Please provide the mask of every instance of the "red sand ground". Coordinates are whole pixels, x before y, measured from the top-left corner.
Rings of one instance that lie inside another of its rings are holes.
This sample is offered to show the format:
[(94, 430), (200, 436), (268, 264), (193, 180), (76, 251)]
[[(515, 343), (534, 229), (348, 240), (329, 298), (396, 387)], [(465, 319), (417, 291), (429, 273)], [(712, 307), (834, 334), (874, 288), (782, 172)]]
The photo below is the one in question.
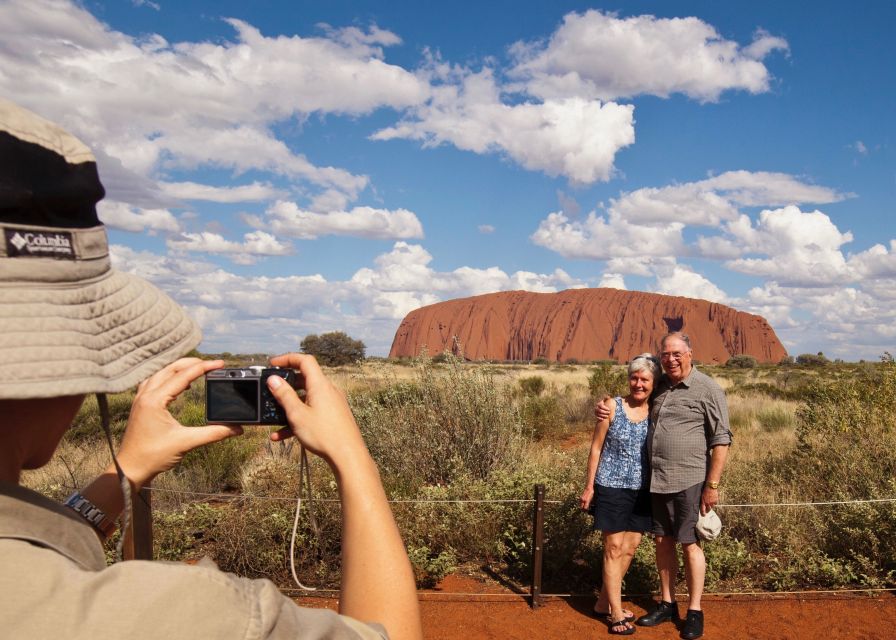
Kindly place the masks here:
[[(544, 606), (535, 610), (529, 608), (528, 599), (464, 576), (450, 576), (435, 589), (420, 595), (425, 640), (572, 640), (609, 637), (607, 626), (587, 615), (593, 604), (592, 598), (548, 598)], [(706, 639), (747, 640), (783, 639), (832, 640), (891, 640), (896, 638), (896, 594), (885, 593), (873, 596), (861, 595), (745, 596), (707, 596), (704, 601)], [(678, 632), (672, 624), (665, 623), (653, 628), (639, 628), (632, 637), (653, 640), (678, 639)], [(336, 600), (297, 599), (303, 605), (336, 607)], [(625, 606), (640, 615), (650, 602), (625, 600)], [(496, 594), (483, 596), (447, 595), (454, 592)]]

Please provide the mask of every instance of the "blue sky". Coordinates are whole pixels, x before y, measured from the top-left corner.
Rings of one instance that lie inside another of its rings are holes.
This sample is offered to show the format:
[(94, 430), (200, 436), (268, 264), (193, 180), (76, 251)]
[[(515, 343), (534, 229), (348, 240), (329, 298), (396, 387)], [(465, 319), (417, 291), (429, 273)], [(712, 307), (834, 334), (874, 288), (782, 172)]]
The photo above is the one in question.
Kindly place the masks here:
[(109, 230), (115, 266), (150, 279), (188, 308), (204, 330), (203, 351), (272, 352), (291, 350), (308, 334), (340, 329), (365, 342), (371, 355), (386, 355), (399, 322), (410, 310), (436, 301), (502, 290), (558, 291), (566, 288), (607, 286), (707, 299), (766, 316), (791, 354), (823, 352), (831, 358), (875, 360), (896, 343), (896, 191), (894, 42), (889, 31), (896, 15), (891, 3), (638, 2), (590, 4), (574, 2), (196, 2), (11, 0), (0, 5), (0, 93), (67, 127), (93, 147), (108, 194), (99, 211)]

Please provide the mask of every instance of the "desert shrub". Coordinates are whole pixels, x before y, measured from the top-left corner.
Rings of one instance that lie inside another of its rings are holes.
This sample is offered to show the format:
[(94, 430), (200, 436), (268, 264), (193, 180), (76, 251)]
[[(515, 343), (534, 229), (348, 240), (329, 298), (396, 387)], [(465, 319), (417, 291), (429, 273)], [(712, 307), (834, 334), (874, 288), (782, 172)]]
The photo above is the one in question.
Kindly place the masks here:
[(703, 546), (707, 564), (706, 583), (708, 588), (715, 589), (719, 585), (739, 577), (741, 573), (750, 563), (750, 552), (746, 544), (724, 532), (717, 539)]
[[(242, 497), (215, 506), (218, 516), (203, 538), (202, 548), (222, 569), (252, 578), (267, 577), (283, 588), (294, 586), (289, 569), (289, 547), (295, 515), (299, 481), (299, 466), (295, 456), (276, 455), (257, 458), (242, 476)], [(341, 515), (332, 474), (324, 461), (311, 457), (312, 501), (304, 500), (296, 538), (296, 569), (303, 583), (314, 586), (333, 587), (338, 584), (340, 572), (340, 547)]]
[(513, 471), (495, 471), (487, 482), (467, 476), (458, 476), (452, 484), (421, 486), (413, 501), (393, 503), (393, 510), (407, 546), (417, 548), (426, 547), (434, 557), (446, 552), (451, 554), (460, 562), (495, 562), (505, 560), (508, 552), (508, 531), (527, 527), (527, 522), (531, 517), (531, 503), (517, 501), (531, 496), (533, 480), (524, 468)]
[(528, 377), (522, 377), (517, 381), (524, 396), (529, 397), (539, 396), (544, 390), (546, 386), (544, 378), (540, 376), (532, 376)]
[(195, 502), (184, 505), (181, 509), (173, 511), (165, 511), (158, 509), (153, 510), (153, 551), (155, 559), (174, 561), (181, 561), (201, 557), (202, 542), (209, 530), (213, 528), (218, 518), (218, 511), (208, 504)]
[(859, 371), (844, 376), (817, 378), (806, 387), (804, 399), (794, 418), (771, 410), (762, 413), (761, 428), (783, 435), (793, 430), (794, 447), (782, 449), (768, 448), (766, 456), (753, 459), (749, 465), (733, 465), (726, 475), (724, 501), (730, 503), (796, 503), (842, 501), (846, 504), (759, 508), (725, 511), (727, 531), (754, 551), (763, 550), (748, 569), (762, 588), (783, 589), (816, 587), (835, 588), (850, 584), (893, 585), (896, 566), (896, 512), (891, 503), (855, 503), (851, 501), (893, 498), (896, 488), (896, 365), (883, 361), (869, 376)]
[(605, 395), (617, 396), (626, 394), (628, 388), (626, 370), (622, 367), (618, 365), (602, 364), (594, 369), (588, 380), (588, 385), (592, 398), (601, 398)]
[[(233, 503), (219, 507), (219, 517), (214, 526), (208, 533), (209, 543), (206, 550), (221, 569), (251, 578), (269, 578), (282, 586), (288, 584), (288, 566), (289, 538), (293, 521), (295, 505), (291, 502), (245, 498)], [(308, 547), (314, 541), (308, 531), (301, 531), (297, 539), (300, 550)], [(331, 550), (333, 557), (338, 557), (338, 550)], [(296, 563), (303, 567), (304, 563)]]
[(756, 367), (758, 363), (755, 357), (744, 354), (740, 354), (731, 357), (724, 365), (729, 368), (752, 369)]
[(594, 401), (587, 387), (581, 384), (566, 385), (558, 397), (567, 427), (574, 431), (584, 426), (589, 427), (594, 423)]
[(526, 433), (537, 440), (540, 440), (563, 431), (565, 424), (565, 414), (559, 399), (554, 395), (547, 396), (532, 396), (523, 398), (520, 407), (521, 421)]
[(444, 369), (436, 370), (428, 360), (421, 360), (417, 368), (417, 376), (412, 386), (406, 383), (369, 393), (355, 393), (351, 399), (352, 406), (369, 448), (384, 475), (402, 479), (400, 484), (413, 491), (422, 484), (450, 484), (456, 476), (467, 474), (476, 479), (487, 478), (494, 470), (517, 463), (523, 447), (522, 426), (510, 390), (477, 367), (468, 367), (452, 356)]
[(229, 490), (239, 487), (242, 468), (257, 452), (264, 435), (259, 432), (252, 432), (198, 448), (186, 454), (180, 465), (174, 470), (173, 475), (179, 479), (181, 483), (190, 487), (192, 491), (205, 492), (216, 492)]
[(545, 367), (549, 367), (552, 363), (548, 358), (544, 357), (538, 357), (532, 360), (532, 364), (539, 366)]
[(432, 588), (443, 578), (457, 569), (457, 560), (453, 550), (447, 549), (435, 554), (426, 546), (408, 546), (407, 552), (414, 573), (417, 586), (423, 588)]
[(796, 363), (803, 366), (817, 367), (829, 365), (829, 361), (821, 351), (817, 354), (801, 354), (796, 357)]

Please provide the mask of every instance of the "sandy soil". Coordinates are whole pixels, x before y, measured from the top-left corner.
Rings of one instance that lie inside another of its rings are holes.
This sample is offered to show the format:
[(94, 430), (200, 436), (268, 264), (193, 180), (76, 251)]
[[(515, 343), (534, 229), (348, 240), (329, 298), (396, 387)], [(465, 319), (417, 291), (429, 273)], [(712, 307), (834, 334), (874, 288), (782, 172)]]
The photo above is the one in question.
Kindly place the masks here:
[[(420, 595), (425, 640), (559, 640), (609, 637), (606, 624), (591, 617), (592, 598), (548, 598), (544, 606), (534, 610), (529, 607), (528, 599), (464, 576), (450, 576), (435, 589)], [(876, 595), (730, 596), (709, 596), (704, 599), (705, 623), (705, 638), (743, 639), (852, 640), (891, 640), (896, 637), (896, 594), (885, 593)], [(670, 622), (651, 628), (638, 628), (633, 637), (654, 640), (678, 639), (678, 631)], [(650, 600), (625, 600), (625, 606), (640, 616), (650, 605)], [(336, 608), (336, 600), (298, 599), (301, 605)], [(458, 593), (487, 595), (454, 595)]]

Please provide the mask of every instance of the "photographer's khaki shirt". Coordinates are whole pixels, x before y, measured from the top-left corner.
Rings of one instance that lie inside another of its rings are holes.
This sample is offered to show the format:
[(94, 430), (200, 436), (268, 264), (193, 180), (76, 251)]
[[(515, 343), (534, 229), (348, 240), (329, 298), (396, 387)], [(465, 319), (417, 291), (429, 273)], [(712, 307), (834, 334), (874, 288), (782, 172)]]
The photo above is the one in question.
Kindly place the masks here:
[(94, 640), (105, 638), (150, 639), (311, 639), (382, 640), (387, 637), (380, 625), (370, 626), (328, 610), (303, 608), (288, 599), (269, 580), (250, 580), (222, 572), (209, 561), (194, 566), (166, 562), (126, 561), (106, 567), (103, 549), (91, 527), (65, 507), (18, 485), (0, 484), (0, 637), (14, 639), (56, 638)]

